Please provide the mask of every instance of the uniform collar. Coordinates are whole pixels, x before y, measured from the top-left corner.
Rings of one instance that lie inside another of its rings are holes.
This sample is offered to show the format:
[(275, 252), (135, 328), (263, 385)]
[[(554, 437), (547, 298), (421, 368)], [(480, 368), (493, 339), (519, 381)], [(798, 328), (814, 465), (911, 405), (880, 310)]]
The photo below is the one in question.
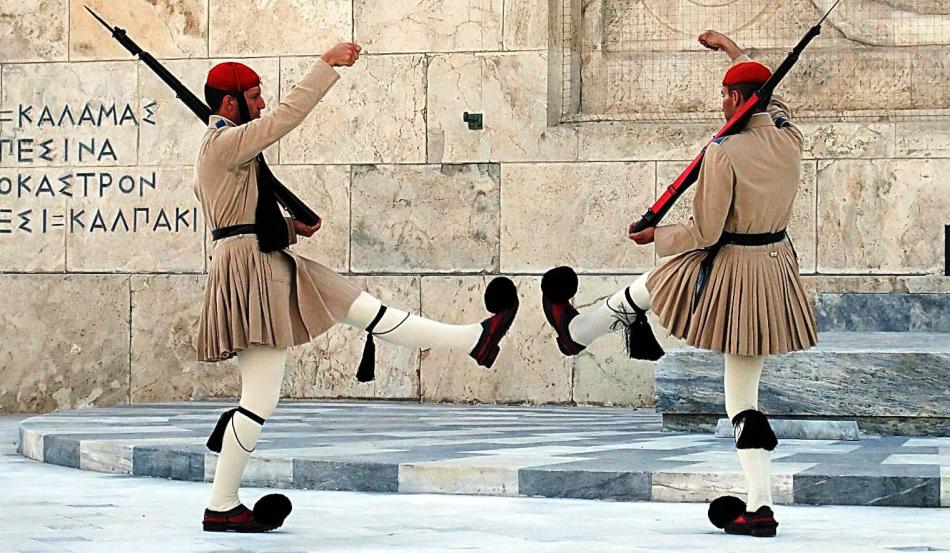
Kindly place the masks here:
[(226, 118), (222, 116), (216, 115), (211, 115), (209, 119), (208, 126), (213, 129), (222, 128), (226, 126), (235, 127), (235, 123)]
[(747, 124), (747, 128), (755, 128), (769, 126), (774, 126), (771, 116), (767, 113), (758, 113), (753, 115)]

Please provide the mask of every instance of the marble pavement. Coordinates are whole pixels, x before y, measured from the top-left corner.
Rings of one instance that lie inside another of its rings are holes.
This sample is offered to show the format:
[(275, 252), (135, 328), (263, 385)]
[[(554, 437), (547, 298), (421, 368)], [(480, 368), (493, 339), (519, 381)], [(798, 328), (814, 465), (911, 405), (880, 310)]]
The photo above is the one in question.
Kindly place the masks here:
[[(662, 432), (660, 418), (654, 411), (613, 408), (479, 406), (378, 402), (283, 402), (267, 425), (245, 478), (247, 486), (370, 492), (462, 494), (671, 502), (703, 502), (725, 493), (741, 494), (744, 486), (731, 439), (717, 438), (712, 434)], [(151, 404), (60, 412), (25, 419), (20, 425), (20, 453), (28, 458), (91, 471), (192, 481), (210, 481), (217, 458), (203, 444), (220, 413), (233, 405), (225, 402), (193, 402), (176, 404)], [(950, 506), (950, 438), (864, 437), (859, 441), (783, 440), (774, 456), (773, 492), (777, 503), (931, 507)]]

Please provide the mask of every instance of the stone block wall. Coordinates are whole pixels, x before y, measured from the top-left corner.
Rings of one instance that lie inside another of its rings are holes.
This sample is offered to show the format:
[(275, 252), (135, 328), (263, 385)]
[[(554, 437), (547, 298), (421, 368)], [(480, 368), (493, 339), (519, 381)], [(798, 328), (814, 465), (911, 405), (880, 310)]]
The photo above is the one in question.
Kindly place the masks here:
[[(193, 161), (203, 128), (146, 66), (130, 58), (82, 8), (84, 2), (123, 29), (199, 95), (207, 68), (220, 61), (240, 59), (262, 74), (266, 102), (275, 105), (316, 57), (339, 40), (361, 42), (365, 52), (303, 125), (266, 152), (276, 174), (326, 219), (322, 231), (295, 249), (343, 273), (388, 303), (451, 322), (472, 322), (484, 316), (480, 293), (492, 275), (510, 275), (520, 287), (523, 309), (494, 369), (479, 368), (462, 353), (405, 350), (378, 342), (377, 381), (361, 385), (353, 379), (362, 346), (361, 332), (341, 327), (292, 352), (284, 393), (291, 398), (377, 398), (431, 401), (653, 405), (654, 366), (624, 359), (618, 339), (605, 340), (574, 359), (561, 357), (540, 311), (539, 275), (556, 264), (572, 264), (582, 274), (578, 305), (593, 305), (655, 264), (653, 249), (636, 247), (625, 238), (625, 225), (642, 213), (717, 127), (715, 121), (676, 124), (622, 121), (557, 124), (548, 85), (560, 71), (556, 16), (561, 0), (328, 1), (146, 0), (29, 0), (0, 6), (0, 35), (8, 37), (0, 58), (0, 387), (0, 412), (56, 410), (88, 406), (235, 396), (239, 385), (234, 362), (206, 364), (195, 362), (194, 332), (211, 244), (193, 190)], [(802, 122), (807, 138), (805, 177), (792, 228), (809, 291), (818, 292), (948, 292), (950, 284), (943, 274), (943, 228), (950, 220), (950, 121), (850, 121)], [(464, 111), (484, 114), (485, 129), (471, 131), (461, 119)], [(669, 220), (689, 215), (685, 200)]]

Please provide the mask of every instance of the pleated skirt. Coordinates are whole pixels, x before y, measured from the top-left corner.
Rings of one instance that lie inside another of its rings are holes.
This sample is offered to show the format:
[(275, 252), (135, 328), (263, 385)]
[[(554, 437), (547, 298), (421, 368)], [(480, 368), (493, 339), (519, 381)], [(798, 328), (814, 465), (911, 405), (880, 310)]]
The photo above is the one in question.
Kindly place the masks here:
[(198, 322), (197, 347), (199, 360), (210, 362), (225, 360), (251, 345), (260, 345), (285, 348), (303, 344), (322, 334), (345, 315), (360, 292), (358, 288), (334, 271), (312, 260), (293, 254), (288, 250), (265, 253), (260, 252), (255, 235), (243, 235), (224, 239), (214, 244), (200, 318)]
[(670, 259), (652, 271), (646, 283), (651, 295), (651, 309), (668, 332), (695, 347), (729, 354), (749, 356), (769, 355), (807, 349), (818, 343), (814, 316), (800, 280), (797, 258), (790, 241), (785, 241), (764, 246), (724, 245), (716, 258), (701, 298), (693, 310), (693, 297), (700, 264), (707, 255), (705, 250), (690, 251)]

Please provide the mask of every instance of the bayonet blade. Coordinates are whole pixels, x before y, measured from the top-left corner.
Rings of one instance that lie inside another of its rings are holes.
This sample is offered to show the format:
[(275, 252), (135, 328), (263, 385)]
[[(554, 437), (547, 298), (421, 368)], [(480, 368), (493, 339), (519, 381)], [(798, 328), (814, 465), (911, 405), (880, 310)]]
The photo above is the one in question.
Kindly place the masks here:
[(103, 19), (90, 8), (86, 5), (83, 7), (95, 18), (104, 26), (109, 30), (114, 32), (114, 28)]
[(820, 21), (818, 23), (819, 26), (823, 23), (835, 8), (840, 2), (842, 0), (836, 0), (835, 2)]

